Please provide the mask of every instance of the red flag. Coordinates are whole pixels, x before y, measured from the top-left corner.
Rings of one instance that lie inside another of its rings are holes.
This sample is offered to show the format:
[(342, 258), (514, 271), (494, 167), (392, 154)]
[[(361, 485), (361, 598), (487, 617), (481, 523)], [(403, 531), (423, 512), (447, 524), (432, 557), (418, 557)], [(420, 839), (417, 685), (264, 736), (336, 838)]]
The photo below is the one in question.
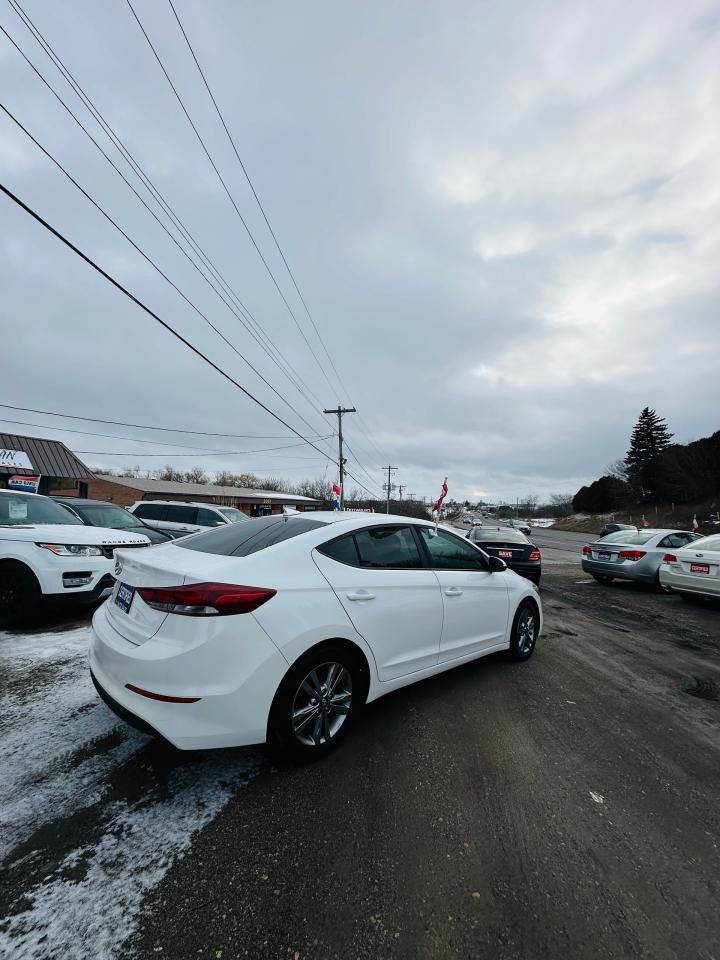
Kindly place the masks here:
[(697, 533), (699, 529), (699, 524), (696, 516), (694, 516), (692, 526), (692, 532)]
[(435, 504), (433, 508), (433, 512), (437, 513), (440, 509), (445, 498), (448, 492), (448, 488), (446, 478), (442, 485), (441, 495)]
[(341, 492), (341, 488), (338, 484), (334, 483), (333, 482), (332, 487), (333, 493), (338, 497), (340, 496)]

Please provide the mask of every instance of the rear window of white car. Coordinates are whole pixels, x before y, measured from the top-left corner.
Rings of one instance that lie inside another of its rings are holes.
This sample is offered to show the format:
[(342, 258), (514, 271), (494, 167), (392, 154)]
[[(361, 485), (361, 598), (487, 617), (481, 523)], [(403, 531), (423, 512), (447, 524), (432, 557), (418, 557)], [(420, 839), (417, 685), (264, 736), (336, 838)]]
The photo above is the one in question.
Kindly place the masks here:
[(231, 523), (176, 541), (175, 546), (204, 553), (226, 556), (247, 556), (268, 547), (325, 525), (323, 521), (300, 517), (273, 516), (252, 519), (245, 523)]

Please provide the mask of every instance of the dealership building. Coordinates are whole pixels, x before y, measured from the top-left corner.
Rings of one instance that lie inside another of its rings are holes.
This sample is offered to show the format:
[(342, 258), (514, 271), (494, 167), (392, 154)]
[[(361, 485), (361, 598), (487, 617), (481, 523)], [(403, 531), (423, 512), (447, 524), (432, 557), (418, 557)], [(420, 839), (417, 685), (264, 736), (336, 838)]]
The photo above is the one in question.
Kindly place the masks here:
[(49, 495), (62, 493), (66, 495), (88, 496), (88, 484), (95, 478), (91, 472), (62, 442), (10, 434), (0, 432), (0, 489), (13, 489)]
[(123, 477), (97, 476), (88, 483), (89, 495), (93, 499), (109, 501), (128, 507), (140, 500), (186, 501), (209, 503), (236, 507), (250, 516), (259, 516), (280, 513), (284, 507), (305, 511), (322, 509), (322, 501), (315, 499), (280, 492), (240, 487)]

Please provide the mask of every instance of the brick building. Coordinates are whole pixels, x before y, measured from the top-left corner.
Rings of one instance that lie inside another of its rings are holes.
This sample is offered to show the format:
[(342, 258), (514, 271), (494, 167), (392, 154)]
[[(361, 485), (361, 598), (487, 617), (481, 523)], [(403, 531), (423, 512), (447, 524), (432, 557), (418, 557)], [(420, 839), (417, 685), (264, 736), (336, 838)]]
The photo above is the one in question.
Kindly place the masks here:
[(24, 478), (39, 477), (39, 484), (36, 492), (47, 495), (63, 494), (67, 495), (88, 496), (88, 484), (95, 477), (86, 466), (61, 441), (0, 433), (0, 489), (6, 488), (13, 477)]
[(139, 500), (168, 500), (204, 502), (236, 507), (251, 516), (282, 512), (282, 508), (286, 506), (302, 511), (321, 509), (323, 505), (320, 500), (273, 491), (227, 486), (122, 477), (98, 476), (88, 481), (88, 498), (110, 501), (123, 506), (130, 506)]

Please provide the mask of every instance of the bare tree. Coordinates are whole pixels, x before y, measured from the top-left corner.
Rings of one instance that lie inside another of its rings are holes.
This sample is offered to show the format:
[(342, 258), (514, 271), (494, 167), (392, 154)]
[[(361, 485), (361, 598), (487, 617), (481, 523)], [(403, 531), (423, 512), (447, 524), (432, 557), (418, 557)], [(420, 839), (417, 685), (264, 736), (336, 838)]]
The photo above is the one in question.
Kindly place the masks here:
[(183, 482), (185, 478), (185, 474), (181, 471), (178, 470), (170, 464), (166, 464), (158, 473), (157, 479), (164, 481), (170, 481)]
[(201, 467), (194, 467), (184, 473), (184, 478), (185, 482), (188, 482), (200, 484), (206, 484), (208, 481), (208, 476)]

